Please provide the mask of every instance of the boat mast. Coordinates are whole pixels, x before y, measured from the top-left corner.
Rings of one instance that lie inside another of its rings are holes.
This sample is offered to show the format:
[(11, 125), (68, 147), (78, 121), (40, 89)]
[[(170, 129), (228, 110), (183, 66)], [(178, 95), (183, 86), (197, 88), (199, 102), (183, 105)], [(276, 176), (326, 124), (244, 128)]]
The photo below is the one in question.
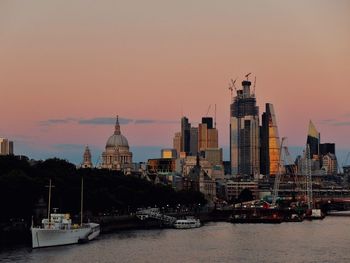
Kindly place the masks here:
[(81, 184), (81, 213), (80, 224), (82, 227), (83, 219), (83, 177), (82, 175)]
[(50, 217), (51, 201), (51, 187), (52, 189), (51, 177), (49, 180), (49, 189), (48, 204), (48, 220), (50, 224)]

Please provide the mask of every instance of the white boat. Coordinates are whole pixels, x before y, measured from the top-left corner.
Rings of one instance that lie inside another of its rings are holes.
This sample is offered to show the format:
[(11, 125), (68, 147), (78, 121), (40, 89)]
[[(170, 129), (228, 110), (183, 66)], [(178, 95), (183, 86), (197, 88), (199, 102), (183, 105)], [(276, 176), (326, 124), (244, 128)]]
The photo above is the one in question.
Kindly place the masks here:
[(93, 223), (88, 223), (80, 225), (73, 225), (70, 218), (69, 214), (55, 214), (51, 214), (50, 220), (46, 219), (42, 220), (42, 227), (31, 227), (32, 237), (32, 248), (48, 247), (53, 246), (65, 245), (72, 244), (89, 241), (97, 237), (100, 233), (100, 228), (99, 224)]
[(201, 226), (201, 224), (199, 219), (191, 218), (188, 218), (184, 219), (179, 219), (175, 221), (174, 226), (175, 228), (180, 229), (184, 229), (197, 228)]
[(51, 192), (52, 183), (50, 178), (49, 192), (48, 213), (48, 218), (43, 219), (41, 227), (34, 227), (33, 224), (31, 228), (32, 238), (32, 248), (48, 247), (53, 246), (65, 245), (74, 244), (82, 242), (86, 242), (95, 239), (100, 233), (100, 225), (96, 223), (83, 223), (83, 181), (82, 179), (81, 200), (81, 216), (80, 225), (72, 224), (69, 214), (54, 213), (50, 214)]

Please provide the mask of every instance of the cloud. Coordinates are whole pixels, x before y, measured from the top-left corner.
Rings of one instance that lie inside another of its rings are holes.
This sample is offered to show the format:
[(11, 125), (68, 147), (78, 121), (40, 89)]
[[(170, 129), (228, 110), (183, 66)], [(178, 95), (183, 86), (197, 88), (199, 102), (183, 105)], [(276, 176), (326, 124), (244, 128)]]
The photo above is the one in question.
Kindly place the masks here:
[[(116, 118), (106, 117), (96, 117), (98, 118), (84, 119), (78, 120), (79, 125), (80, 124), (87, 125), (108, 125), (115, 124), (116, 120)], [(119, 123), (122, 124), (128, 124), (133, 122), (133, 120), (131, 119), (123, 118), (119, 118)]]
[[(79, 125), (114, 125), (116, 121), (116, 117), (97, 117), (93, 118), (90, 118), (86, 119), (82, 118), (72, 118), (56, 119), (52, 119), (41, 121), (39, 122), (40, 126), (44, 126), (63, 125), (69, 123), (75, 123)], [(119, 118), (119, 123), (123, 125), (132, 124), (139, 125), (139, 124), (143, 125), (152, 124), (178, 124), (179, 122), (180, 121), (168, 120), (145, 119), (135, 119), (137, 120), (126, 118)]]
[(64, 124), (76, 121), (75, 119), (71, 118), (67, 118), (65, 119), (52, 119), (41, 121), (38, 123), (42, 126), (49, 126), (53, 125)]
[(139, 119), (134, 121), (135, 124), (176, 124), (180, 123), (180, 121), (168, 120), (160, 120), (144, 119)]
[(320, 120), (319, 123), (322, 124), (329, 124), (337, 121), (334, 119), (323, 119), (325, 120)]
[(350, 126), (350, 121), (333, 119), (323, 119), (325, 120), (320, 120), (319, 123), (322, 124), (330, 126)]
[(350, 121), (344, 121), (340, 122), (336, 122), (332, 123), (332, 126), (350, 126)]
[(137, 124), (149, 124), (157, 122), (155, 120), (145, 119), (138, 119), (140, 120), (135, 120), (134, 123)]

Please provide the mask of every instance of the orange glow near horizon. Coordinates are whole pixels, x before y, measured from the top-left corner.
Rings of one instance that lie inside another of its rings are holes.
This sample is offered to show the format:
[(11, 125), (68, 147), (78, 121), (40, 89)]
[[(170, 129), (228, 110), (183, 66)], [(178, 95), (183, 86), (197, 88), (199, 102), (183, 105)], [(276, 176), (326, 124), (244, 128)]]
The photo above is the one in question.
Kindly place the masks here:
[[(26, 1), (4, 1), (0, 2), (0, 120), (0, 137), (7, 137), (21, 143), (46, 147), (56, 144), (90, 144), (102, 146), (113, 131), (113, 125), (83, 125), (69, 119), (79, 120), (119, 115), (126, 119), (147, 120), (141, 124), (131, 123), (120, 126), (131, 145), (155, 145), (167, 147), (171, 146), (174, 133), (180, 130), (180, 117), (186, 115), (191, 122), (199, 122), (206, 113), (209, 105), (217, 105), (217, 124), (220, 146), (229, 146), (229, 115), (230, 93), (228, 87), (230, 79), (238, 78), (238, 85), (248, 71), (257, 77), (256, 94), (261, 114), (267, 101), (274, 105), (280, 136), (287, 136), (289, 145), (301, 145), (305, 144), (308, 121), (312, 119), (320, 132), (322, 141), (336, 142), (337, 147), (349, 149), (350, 113), (349, 105), (350, 61), (350, 3), (346, 1), (302, 1), (282, 2), (273, 0), (241, 2), (231, 1), (180, 1), (169, 3), (158, 0), (136, 3), (107, 1), (102, 3), (98, 1)], [(67, 121), (42, 125), (45, 121), (54, 119)], [(215, 115), (212, 109), (209, 115)]]

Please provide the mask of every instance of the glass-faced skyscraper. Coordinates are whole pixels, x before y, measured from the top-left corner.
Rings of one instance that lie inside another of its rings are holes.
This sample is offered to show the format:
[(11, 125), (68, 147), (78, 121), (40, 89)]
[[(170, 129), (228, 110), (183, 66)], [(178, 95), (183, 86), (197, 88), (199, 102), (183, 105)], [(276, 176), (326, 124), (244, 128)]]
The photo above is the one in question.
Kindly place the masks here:
[(242, 89), (237, 90), (237, 94), (233, 99), (233, 101), (230, 107), (230, 149), (231, 171), (232, 175), (252, 175), (260, 173), (259, 148), (259, 110), (256, 104), (255, 94), (252, 93), (250, 89), (251, 85), (250, 81), (246, 80), (242, 82)]
[(275, 176), (278, 172), (279, 168), (280, 150), (280, 142), (276, 118), (273, 105), (270, 103), (266, 103), (265, 107), (266, 107), (265, 111), (262, 115), (262, 124), (260, 132), (261, 149), (260, 150), (260, 170), (262, 174), (270, 176)]
[(319, 133), (314, 125), (310, 119), (309, 125), (307, 139), (307, 145), (309, 145), (310, 149), (310, 156), (312, 160), (314, 156), (315, 157), (319, 155), (320, 137), (320, 133)]

